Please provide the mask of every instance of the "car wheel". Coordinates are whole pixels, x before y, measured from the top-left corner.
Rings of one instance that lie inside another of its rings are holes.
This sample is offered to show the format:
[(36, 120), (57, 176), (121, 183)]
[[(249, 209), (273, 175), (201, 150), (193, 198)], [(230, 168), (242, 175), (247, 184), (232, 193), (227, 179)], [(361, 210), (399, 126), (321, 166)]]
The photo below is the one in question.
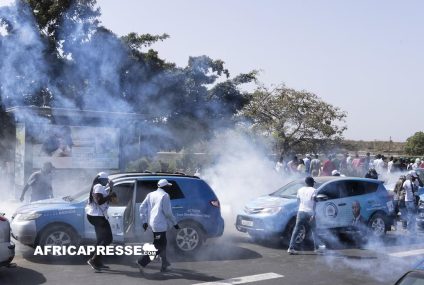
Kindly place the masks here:
[(179, 223), (180, 229), (176, 231), (173, 235), (173, 242), (177, 250), (184, 253), (192, 253), (198, 250), (202, 246), (204, 239), (204, 235), (203, 231), (200, 227), (193, 223)]
[[(288, 245), (289, 245), (294, 229), (296, 222), (295, 218), (294, 220), (291, 220), (287, 226), (287, 228), (284, 235), (284, 242)], [(302, 225), (301, 224), (299, 233), (297, 236), (295, 240), (295, 242), (297, 245), (301, 244), (305, 241), (307, 234), (306, 229), (304, 225)]]
[(372, 233), (375, 237), (381, 237), (385, 235), (387, 226), (385, 216), (379, 213), (375, 213), (371, 218), (368, 225)]
[(41, 233), (39, 241), (39, 245), (44, 246), (54, 246), (52, 245), (61, 246), (65, 246), (74, 245), (78, 244), (77, 235), (74, 230), (69, 227), (65, 226), (50, 226)]

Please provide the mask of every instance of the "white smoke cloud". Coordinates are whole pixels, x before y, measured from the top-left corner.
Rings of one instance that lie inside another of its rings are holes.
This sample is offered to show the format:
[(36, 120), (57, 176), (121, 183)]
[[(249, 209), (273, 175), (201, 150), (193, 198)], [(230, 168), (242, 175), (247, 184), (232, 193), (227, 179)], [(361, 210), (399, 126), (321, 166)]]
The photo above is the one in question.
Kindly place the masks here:
[(247, 202), (262, 195), (270, 194), (283, 185), (290, 179), (274, 171), (274, 162), (267, 156), (270, 152), (262, 142), (252, 142), (252, 139), (244, 134), (235, 130), (230, 130), (218, 135), (211, 144), (210, 152), (217, 156), (212, 166), (206, 169), (201, 172), (203, 178), (205, 179), (215, 192), (222, 205), (222, 214), (224, 218), (226, 226), (226, 231), (233, 231), (237, 213), (241, 211)]

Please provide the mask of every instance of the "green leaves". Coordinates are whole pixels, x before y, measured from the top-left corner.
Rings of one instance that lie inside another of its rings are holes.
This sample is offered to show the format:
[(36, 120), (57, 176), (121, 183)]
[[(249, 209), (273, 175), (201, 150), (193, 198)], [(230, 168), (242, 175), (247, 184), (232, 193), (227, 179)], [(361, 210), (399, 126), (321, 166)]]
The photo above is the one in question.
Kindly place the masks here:
[(347, 128), (343, 124), (346, 114), (336, 107), (323, 101), (315, 94), (305, 91), (299, 91), (288, 88), (283, 85), (272, 90), (269, 90), (264, 87), (259, 88), (253, 93), (251, 101), (245, 106), (241, 113), (249, 119), (253, 125), (253, 129), (262, 134), (268, 136), (272, 136), (275, 140), (278, 149), (285, 152), (295, 152), (310, 151), (316, 149), (321, 146), (323, 141), (333, 141), (342, 139), (343, 131)]
[(424, 155), (424, 132), (420, 131), (421, 132), (417, 132), (412, 136), (407, 139), (405, 147), (405, 150), (408, 155), (417, 155), (421, 156)]

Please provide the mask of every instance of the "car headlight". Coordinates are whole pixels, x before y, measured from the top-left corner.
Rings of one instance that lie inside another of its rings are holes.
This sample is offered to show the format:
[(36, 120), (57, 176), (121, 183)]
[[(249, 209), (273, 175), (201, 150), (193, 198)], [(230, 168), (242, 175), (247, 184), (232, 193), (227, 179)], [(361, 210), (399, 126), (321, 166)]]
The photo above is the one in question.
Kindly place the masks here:
[(34, 220), (38, 218), (42, 215), (41, 213), (33, 212), (29, 213), (21, 213), (16, 215), (15, 219), (19, 221), (23, 221)]

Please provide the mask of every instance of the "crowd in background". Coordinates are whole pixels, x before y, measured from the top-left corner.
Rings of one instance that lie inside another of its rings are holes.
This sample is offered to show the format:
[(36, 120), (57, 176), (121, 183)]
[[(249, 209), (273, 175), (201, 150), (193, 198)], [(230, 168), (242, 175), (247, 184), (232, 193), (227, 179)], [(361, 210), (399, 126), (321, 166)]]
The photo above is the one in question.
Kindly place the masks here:
[(372, 157), (369, 153), (361, 157), (357, 154), (353, 155), (347, 153), (343, 155), (330, 154), (322, 160), (318, 155), (307, 154), (302, 158), (296, 155), (287, 160), (282, 155), (275, 165), (275, 170), (280, 173), (297, 176), (310, 176), (315, 177), (320, 176), (343, 175), (348, 176), (365, 177), (371, 175), (376, 175), (383, 177), (388, 174), (413, 170), (420, 168), (424, 168), (424, 158), (404, 158), (392, 157), (388, 158), (383, 155), (379, 154)]
[(353, 157), (349, 154), (339, 155), (329, 155), (324, 159), (320, 159), (318, 155), (314, 155), (306, 154), (302, 159), (294, 155), (287, 163), (282, 156), (275, 165), (275, 170), (283, 175), (300, 176), (349, 176), (371, 178), (383, 180), (387, 182), (392, 178), (396, 178), (397, 182), (393, 190), (393, 199), (396, 217), (399, 217), (398, 213), (400, 213), (400, 219), (403, 229), (411, 233), (415, 233), (415, 219), (420, 201), (418, 190), (420, 187), (424, 187), (424, 184), (417, 173), (417, 169), (424, 168), (424, 158), (402, 158), (392, 157), (388, 158), (380, 154), (372, 156), (368, 153), (361, 157), (356, 153)]

